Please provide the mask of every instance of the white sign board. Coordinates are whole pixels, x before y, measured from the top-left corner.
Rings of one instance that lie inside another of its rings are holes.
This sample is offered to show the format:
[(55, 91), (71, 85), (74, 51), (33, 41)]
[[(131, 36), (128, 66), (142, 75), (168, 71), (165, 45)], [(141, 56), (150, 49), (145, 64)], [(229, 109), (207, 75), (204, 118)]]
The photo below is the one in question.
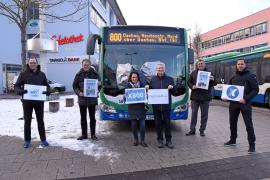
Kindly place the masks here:
[(45, 86), (35, 85), (25, 84), (24, 86), (24, 90), (27, 90), (27, 93), (23, 95), (23, 99), (28, 100), (47, 101), (46, 100), (46, 94), (41, 94), (46, 91), (47, 91), (47, 87)]
[(196, 85), (196, 87), (201, 89), (205, 89), (207, 90), (209, 86), (209, 84), (211, 72), (203, 71), (198, 71)]
[(98, 91), (98, 80), (96, 79), (84, 79), (84, 96), (87, 97), (97, 97)]
[(238, 100), (243, 99), (244, 90), (244, 86), (228, 85), (223, 85), (223, 88), (221, 98), (224, 99), (230, 100), (233, 101), (240, 101)]
[(125, 95), (126, 99), (125, 103), (128, 104), (145, 103), (147, 102), (146, 89), (144, 88), (133, 88), (129, 89), (125, 89)]
[(169, 94), (168, 89), (149, 89), (148, 92), (148, 104), (169, 104)]

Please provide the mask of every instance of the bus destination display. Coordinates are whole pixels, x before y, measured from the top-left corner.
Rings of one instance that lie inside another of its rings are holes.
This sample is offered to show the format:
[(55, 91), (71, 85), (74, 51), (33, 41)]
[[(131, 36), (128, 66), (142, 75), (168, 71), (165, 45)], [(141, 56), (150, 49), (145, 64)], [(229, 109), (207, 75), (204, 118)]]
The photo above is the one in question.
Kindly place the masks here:
[(180, 33), (178, 32), (154, 32), (134, 31), (109, 31), (108, 34), (108, 38), (107, 42), (110, 44), (165, 44), (170, 45), (168, 44), (175, 45), (180, 45)]

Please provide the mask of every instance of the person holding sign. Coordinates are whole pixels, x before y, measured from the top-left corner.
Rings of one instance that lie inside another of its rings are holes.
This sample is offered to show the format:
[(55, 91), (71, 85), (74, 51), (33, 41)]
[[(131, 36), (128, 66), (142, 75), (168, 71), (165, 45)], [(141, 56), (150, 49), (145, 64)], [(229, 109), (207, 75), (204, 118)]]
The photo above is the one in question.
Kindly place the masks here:
[[(44, 99), (40, 96), (46, 95), (50, 95), (50, 90), (49, 92), (50, 87), (47, 81), (47, 79), (44, 73), (40, 71), (40, 66), (35, 58), (30, 57), (29, 62), (25, 71), (20, 74), (15, 85), (15, 90), (18, 94), (23, 96), (22, 101), (23, 106), (24, 122), (24, 141), (23, 148), (29, 148), (31, 140), (31, 128), (32, 114), (33, 110), (35, 111), (41, 143), (42, 146), (47, 146), (49, 145), (46, 139), (44, 121)], [(44, 91), (40, 91), (44, 86), (46, 87)], [(32, 89), (29, 87), (27, 91), (26, 86), (31, 87), (32, 85)], [(27, 94), (28, 98), (24, 98)]]
[(251, 101), (257, 94), (259, 90), (258, 83), (256, 79), (256, 76), (248, 71), (244, 59), (239, 59), (236, 63), (236, 72), (232, 77), (229, 82), (230, 85), (242, 86), (244, 87), (244, 91), (243, 98), (242, 98), (238, 101), (230, 101), (229, 110), (230, 131), (231, 133), (230, 139), (229, 141), (224, 143), (224, 145), (228, 145), (228, 146), (237, 144), (236, 143), (237, 133), (237, 126), (238, 118), (241, 111), (245, 123), (246, 129), (248, 136), (249, 148), (248, 152), (250, 153), (254, 153), (255, 151), (255, 140), (256, 140), (252, 119), (252, 110)]
[(90, 123), (91, 139), (93, 140), (97, 140), (95, 129), (96, 128), (95, 109), (96, 105), (98, 104), (97, 93), (97, 86), (100, 85), (100, 81), (98, 81), (99, 77), (97, 72), (92, 68), (90, 66), (90, 60), (88, 59), (83, 59), (82, 62), (82, 67), (78, 73), (75, 76), (73, 83), (73, 89), (76, 94), (77, 94), (78, 98), (78, 102), (80, 110), (82, 135), (76, 139), (79, 140), (88, 139), (87, 126), (87, 108), (88, 110), (90, 119)]
[(201, 113), (201, 123), (199, 131), (201, 136), (205, 136), (205, 131), (207, 124), (208, 118), (209, 102), (211, 101), (212, 97), (211, 92), (211, 88), (217, 84), (214, 79), (210, 72), (207, 72), (206, 66), (204, 61), (200, 59), (196, 63), (196, 70), (192, 71), (190, 75), (188, 81), (188, 85), (191, 90), (191, 97), (190, 95), (192, 112), (191, 119), (190, 130), (186, 135), (186, 136), (195, 135), (196, 133), (196, 128), (198, 112), (198, 111), (200, 107)]
[(173, 78), (170, 77), (165, 74), (165, 65), (162, 63), (160, 63), (156, 65), (157, 75), (153, 76), (150, 81), (150, 84), (145, 86), (147, 90), (148, 89), (158, 89), (162, 90), (167, 89), (168, 93), (168, 97), (167, 104), (162, 103), (161, 101), (160, 104), (152, 104), (155, 122), (156, 126), (157, 136), (158, 145), (159, 149), (164, 147), (163, 138), (163, 127), (165, 130), (165, 135), (166, 143), (165, 145), (172, 149), (174, 147), (171, 140), (172, 139), (170, 123), (171, 105), (171, 94), (174, 90), (174, 82)]
[[(138, 103), (131, 103), (131, 99), (129, 104), (128, 103), (128, 108), (129, 118), (131, 121), (132, 130), (134, 139), (133, 145), (137, 147), (139, 143), (138, 138), (138, 122), (139, 124), (140, 140), (140, 144), (144, 147), (148, 147), (148, 146), (145, 142), (145, 122), (146, 114), (145, 103), (143, 102)], [(138, 72), (131, 72), (128, 78), (127, 90), (130, 89), (135, 89), (133, 88), (139, 89), (144, 88), (144, 84), (141, 84), (140, 78)], [(146, 95), (147, 94), (133, 92), (136, 94), (127, 94), (125, 95), (126, 103), (128, 98), (137, 100), (137, 102), (139, 101), (143, 101), (144, 97), (146, 100)], [(142, 98), (137, 98), (137, 96), (142, 96)], [(127, 95), (132, 96), (129, 98)], [(144, 93), (145, 93), (145, 89), (144, 89)]]

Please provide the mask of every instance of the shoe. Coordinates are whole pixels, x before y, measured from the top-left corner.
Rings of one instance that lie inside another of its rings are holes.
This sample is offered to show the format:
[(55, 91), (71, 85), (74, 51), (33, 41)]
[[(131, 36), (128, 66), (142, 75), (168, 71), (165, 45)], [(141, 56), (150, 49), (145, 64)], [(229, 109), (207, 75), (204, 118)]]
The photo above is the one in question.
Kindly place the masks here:
[(133, 145), (134, 146), (138, 146), (139, 142), (138, 144), (138, 140), (134, 140)]
[(229, 141), (224, 143), (225, 146), (235, 146), (236, 145), (236, 141), (229, 140)]
[(141, 146), (145, 147), (149, 147), (148, 146), (143, 140), (141, 143)]
[(175, 148), (174, 147), (172, 143), (173, 142), (166, 142), (166, 146), (171, 149)]
[(205, 135), (204, 131), (200, 131), (200, 136), (205, 136)]
[(30, 146), (30, 141), (25, 141), (23, 145), (24, 148), (29, 148)]
[(98, 139), (95, 135), (91, 135), (91, 139), (94, 140), (98, 140)]
[(251, 154), (256, 152), (255, 149), (255, 144), (250, 144), (249, 147), (248, 153)]
[(159, 140), (158, 143), (158, 148), (164, 148), (164, 145), (162, 140)]
[(195, 135), (196, 134), (195, 131), (191, 130), (187, 133), (186, 132), (186, 136)]
[(41, 141), (41, 145), (44, 147), (50, 146), (49, 145), (49, 144), (46, 140), (42, 140), (44, 141)]
[(77, 140), (81, 140), (89, 138), (86, 136), (82, 136), (84, 135), (80, 136), (81, 137), (77, 138)]

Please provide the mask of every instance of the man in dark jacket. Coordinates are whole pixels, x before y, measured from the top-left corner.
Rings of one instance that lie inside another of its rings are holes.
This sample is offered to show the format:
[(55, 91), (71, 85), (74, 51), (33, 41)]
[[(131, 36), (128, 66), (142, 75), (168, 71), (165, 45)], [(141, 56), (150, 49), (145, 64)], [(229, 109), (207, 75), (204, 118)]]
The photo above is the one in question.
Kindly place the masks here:
[[(31, 137), (31, 124), (33, 108), (35, 111), (38, 127), (38, 129), (42, 145), (44, 146), (48, 146), (49, 145), (46, 139), (44, 123), (44, 101), (28, 100), (22, 99), (24, 118), (24, 139), (25, 141), (23, 147), (27, 149), (30, 145)], [(20, 74), (15, 85), (15, 91), (22, 96), (27, 93), (27, 90), (24, 90), (24, 85), (27, 84), (34, 85), (47, 86), (47, 91), (41, 92), (44, 94), (49, 95), (50, 93), (49, 88), (50, 88), (46, 77), (44, 73), (40, 71), (40, 67), (38, 64), (37, 60), (34, 58), (30, 58), (29, 62), (25, 71)]]
[(257, 94), (259, 90), (258, 83), (254, 74), (252, 74), (247, 70), (245, 61), (242, 59), (238, 59), (236, 65), (236, 72), (230, 80), (228, 84), (240, 86), (244, 86), (244, 97), (239, 102), (233, 101), (230, 102), (229, 109), (229, 113), (230, 129), (231, 133), (230, 140), (227, 142), (223, 144), (226, 145), (234, 145), (236, 144), (237, 132), (237, 126), (238, 118), (241, 111), (245, 123), (246, 129), (248, 136), (249, 148), (248, 152), (251, 153), (255, 152), (255, 140), (256, 140), (252, 119), (252, 110), (251, 101)]
[[(73, 82), (73, 88), (78, 97), (78, 101), (80, 110), (81, 119), (81, 123), (82, 135), (77, 139), (80, 140), (86, 139), (88, 138), (87, 131), (87, 109), (88, 109), (90, 120), (91, 139), (93, 140), (97, 140), (96, 134), (95, 131), (96, 124), (95, 113), (95, 108), (98, 103), (98, 101), (97, 97), (85, 97), (83, 91), (84, 93), (84, 79), (99, 79), (98, 74), (91, 66), (90, 68), (90, 60), (88, 59), (83, 59), (82, 63), (82, 67), (78, 73), (76, 75)], [(100, 81), (99, 84), (100, 86)]]
[(170, 77), (165, 74), (165, 68), (164, 64), (160, 63), (161, 64), (157, 64), (156, 68), (157, 72), (157, 75), (152, 77), (150, 81), (150, 84), (145, 87), (148, 89), (168, 89), (169, 91), (169, 104), (154, 104), (152, 105), (156, 127), (157, 135), (158, 146), (159, 148), (163, 148), (164, 147), (163, 140), (163, 127), (165, 130), (165, 134), (166, 144), (164, 144), (170, 148), (171, 148), (175, 147), (172, 145), (171, 137), (172, 139), (170, 123), (171, 105), (172, 100), (171, 99), (171, 94), (174, 90), (175, 89), (174, 84), (174, 79)]
[(197, 118), (198, 114), (198, 110), (200, 107), (201, 113), (201, 125), (199, 130), (201, 136), (205, 136), (204, 132), (206, 128), (208, 119), (209, 101), (210, 102), (212, 98), (211, 92), (211, 88), (217, 84), (214, 80), (214, 77), (211, 75), (208, 89), (201, 89), (196, 87), (196, 86), (198, 71), (207, 71), (205, 63), (203, 60), (198, 60), (196, 63), (196, 70), (195, 70), (190, 74), (188, 82), (188, 85), (191, 90), (191, 98), (190, 96), (191, 101), (191, 105), (192, 113), (191, 118), (190, 131), (186, 134), (187, 136), (194, 135), (195, 135), (196, 131)]

